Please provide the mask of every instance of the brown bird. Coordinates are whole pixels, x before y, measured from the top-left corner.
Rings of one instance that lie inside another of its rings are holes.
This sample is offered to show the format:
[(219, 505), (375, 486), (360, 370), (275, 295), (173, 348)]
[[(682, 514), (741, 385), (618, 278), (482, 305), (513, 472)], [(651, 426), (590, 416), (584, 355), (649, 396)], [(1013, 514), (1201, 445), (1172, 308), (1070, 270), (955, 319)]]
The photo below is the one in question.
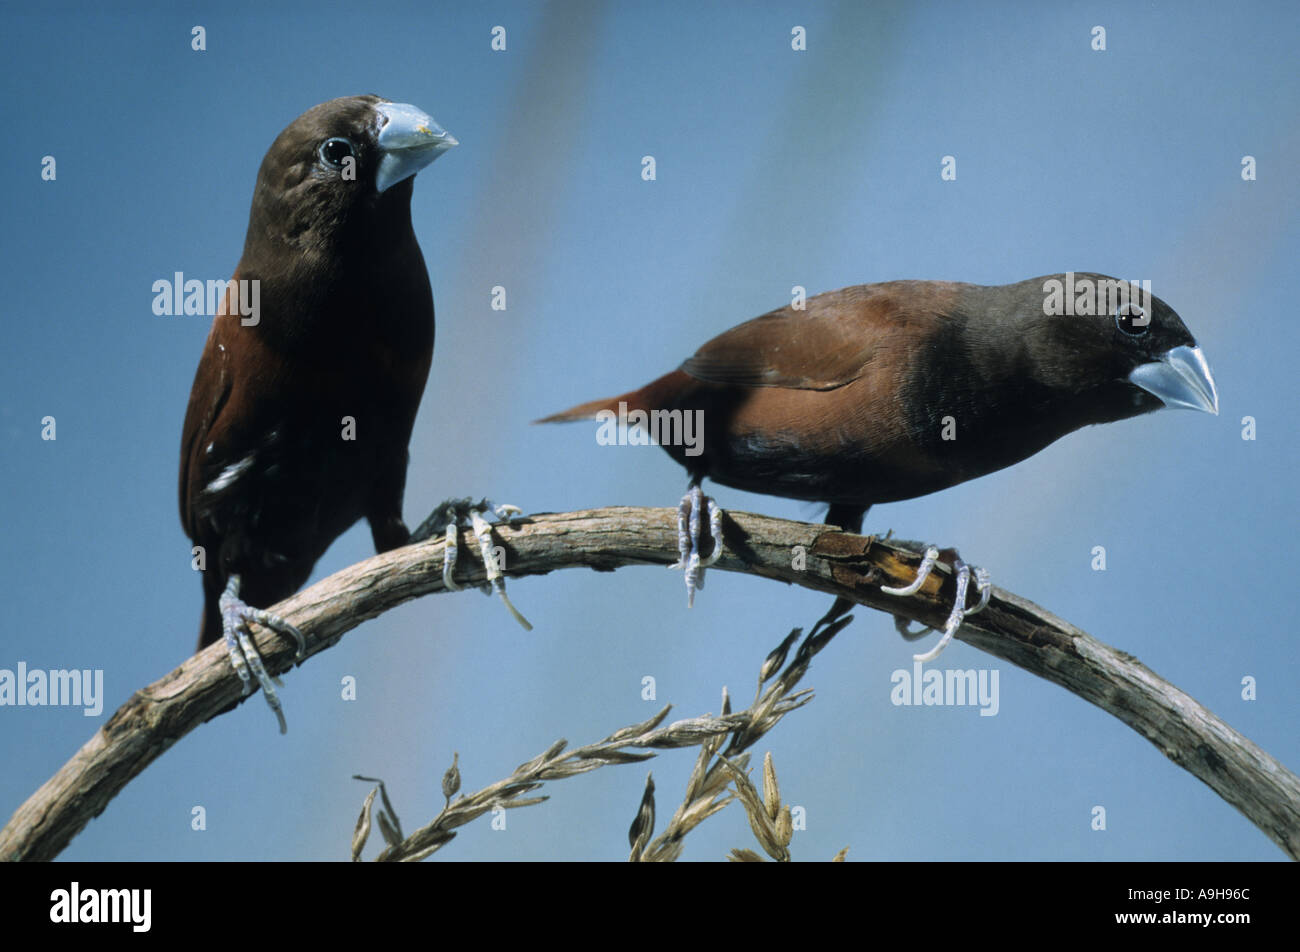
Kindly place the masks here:
[(199, 361), (183, 426), (179, 486), (181, 522), (199, 553), (205, 602), (198, 647), (224, 637), (247, 695), (251, 670), (285, 730), (279, 701), (245, 627), (250, 618), (304, 643), (296, 628), (254, 606), (269, 606), (298, 590), (331, 542), (362, 517), (368, 520), (377, 552), (405, 545), (411, 536), (401, 516), (410, 436), (428, 373), (434, 344), (434, 310), (428, 274), (411, 224), (413, 176), (458, 141), (416, 107), (369, 95), (335, 99), (309, 109), (280, 133), (260, 164), (244, 249)]
[[(681, 557), (690, 598), (721, 549), (718, 508), (699, 490), (703, 478), (748, 491), (830, 504), (826, 522), (857, 533), (871, 505), (922, 496), (1015, 464), (1083, 425), (1116, 421), (1168, 406), (1218, 413), (1218, 397), (1210, 370), (1194, 339), (1172, 308), (1146, 290), (1099, 274), (1069, 272), (996, 287), (933, 281), (897, 281), (844, 288), (809, 298), (804, 309), (789, 305), (732, 328), (705, 344), (677, 369), (630, 393), (579, 405), (538, 422), (596, 419), (642, 423), (688, 472), (691, 483), (678, 517)], [(945, 628), (945, 643), (964, 617), (987, 602), (987, 575), (976, 572), (983, 599), (973, 610), (964, 606), (969, 569), (951, 553), (958, 576), (958, 602)], [(700, 558), (701, 519), (707, 509), (714, 543), (709, 558)], [(939, 552), (929, 548), (917, 581), (923, 581)], [(839, 600), (823, 624), (849, 606)]]

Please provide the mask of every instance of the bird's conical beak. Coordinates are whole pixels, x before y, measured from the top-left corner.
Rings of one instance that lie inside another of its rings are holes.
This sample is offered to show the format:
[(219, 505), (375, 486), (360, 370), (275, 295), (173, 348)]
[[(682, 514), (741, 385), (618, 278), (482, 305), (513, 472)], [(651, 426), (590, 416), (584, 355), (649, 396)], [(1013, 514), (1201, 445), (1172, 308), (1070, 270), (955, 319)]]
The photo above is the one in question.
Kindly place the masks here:
[(381, 156), (375, 179), (376, 189), (380, 193), (420, 171), (444, 152), (458, 144), (458, 140), (442, 128), (432, 117), (410, 104), (385, 102), (377, 104), (374, 109), (385, 119), (376, 140), (380, 150)]
[(1218, 396), (1214, 380), (1204, 356), (1199, 347), (1179, 346), (1171, 349), (1154, 361), (1139, 365), (1129, 375), (1130, 382), (1158, 397), (1169, 408), (1188, 408), (1218, 415)]

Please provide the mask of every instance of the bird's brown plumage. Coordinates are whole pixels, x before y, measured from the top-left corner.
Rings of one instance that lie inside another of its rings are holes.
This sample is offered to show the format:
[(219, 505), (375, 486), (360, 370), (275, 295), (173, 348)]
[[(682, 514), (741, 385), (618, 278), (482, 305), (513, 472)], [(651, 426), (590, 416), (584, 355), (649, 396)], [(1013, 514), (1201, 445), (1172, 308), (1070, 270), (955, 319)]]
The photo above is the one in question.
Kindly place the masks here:
[[(676, 370), (624, 395), (582, 404), (541, 422), (582, 419), (626, 405), (629, 409), (703, 412), (703, 452), (692, 457), (684, 444), (664, 446), (698, 481), (706, 477), (740, 489), (831, 504), (835, 521), (855, 529), (869, 505), (925, 495), (1021, 461), (1080, 426), (1122, 419), (1159, 408), (1163, 401), (1128, 379), (1136, 367), (1160, 362), (1171, 350), (1195, 348), (1195, 340), (1170, 307), (1153, 295), (1147, 326), (1128, 334), (1113, 313), (1066, 315), (1048, 313), (1046, 284), (1059, 274), (993, 287), (948, 282), (898, 281), (845, 288), (809, 298), (805, 310), (787, 306), (732, 328), (711, 340)], [(1079, 273), (1072, 280), (1110, 281), (1102, 275)]]
[[(196, 372), (182, 432), (179, 488), (181, 523), (195, 544), (203, 547), (205, 608), (199, 647), (222, 636), (218, 599), (232, 573), (241, 575), (243, 601), (262, 608), (296, 591), (331, 542), (360, 518), (368, 519), (379, 552), (404, 544), (410, 536), (402, 517), (408, 443), (430, 364), (434, 340), (434, 312), (429, 280), (409, 215), (413, 173), (380, 191), (376, 171), (392, 149), (381, 148), (378, 137), (391, 121), (374, 95), (328, 101), (304, 113), (277, 137), (259, 168), (244, 250), (233, 280), (258, 281), (260, 306), (255, 325), (242, 323), (235, 283), (227, 292), (225, 312), (215, 317)], [(354, 161), (350, 179), (346, 161), (329, 161), (349, 153)]]

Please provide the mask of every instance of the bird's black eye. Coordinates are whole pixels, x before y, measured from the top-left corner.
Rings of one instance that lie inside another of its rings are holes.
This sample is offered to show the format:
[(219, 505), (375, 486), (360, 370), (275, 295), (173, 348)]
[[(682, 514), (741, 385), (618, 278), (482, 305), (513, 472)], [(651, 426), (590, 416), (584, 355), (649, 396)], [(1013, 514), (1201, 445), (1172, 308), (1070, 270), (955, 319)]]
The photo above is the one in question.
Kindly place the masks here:
[(354, 155), (354, 149), (352, 144), (348, 139), (340, 137), (333, 137), (322, 143), (318, 151), (321, 161), (328, 166), (334, 168), (340, 168), (344, 159)]
[(1150, 327), (1150, 317), (1146, 309), (1140, 305), (1132, 302), (1120, 304), (1116, 311), (1115, 317), (1118, 328), (1124, 333), (1130, 336), (1143, 336)]

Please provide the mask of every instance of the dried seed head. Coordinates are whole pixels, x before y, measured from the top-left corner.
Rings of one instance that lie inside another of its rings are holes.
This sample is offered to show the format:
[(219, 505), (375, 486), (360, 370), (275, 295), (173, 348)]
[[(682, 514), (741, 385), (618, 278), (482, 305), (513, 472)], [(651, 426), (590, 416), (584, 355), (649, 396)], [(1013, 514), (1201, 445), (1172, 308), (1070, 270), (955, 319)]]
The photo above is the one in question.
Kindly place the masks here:
[(351, 845), (351, 858), (353, 862), (358, 862), (369, 835), (371, 827), (371, 812), (374, 800), (378, 792), (377, 786), (366, 797), (355, 827)]
[(787, 805), (783, 805), (775, 820), (775, 836), (778, 843), (783, 849), (788, 848), (792, 838), (793, 829), (791, 808)]
[(389, 847), (397, 847), (403, 840), (399, 829), (386, 810), (381, 809), (377, 812), (376, 817), (382, 835)]
[(769, 817), (775, 820), (781, 807), (779, 790), (772, 757), (770, 751), (765, 753), (763, 768), (764, 796), (764, 803)]
[(631, 848), (630, 861), (638, 861), (645, 846), (653, 833), (655, 821), (655, 805), (654, 792), (655, 788), (652, 774), (648, 774), (646, 784), (638, 810), (630, 827), (628, 835)]
[(458, 768), (458, 752), (454, 752), (453, 763), (444, 774), (442, 781), (442, 790), (449, 806), (451, 798), (459, 791), (461, 784), (461, 779), (460, 772)]
[(802, 628), (795, 628), (790, 633), (781, 643), (767, 655), (760, 669), (759, 680), (760, 684), (764, 683), (772, 677), (783, 666), (790, 647), (802, 634)]

